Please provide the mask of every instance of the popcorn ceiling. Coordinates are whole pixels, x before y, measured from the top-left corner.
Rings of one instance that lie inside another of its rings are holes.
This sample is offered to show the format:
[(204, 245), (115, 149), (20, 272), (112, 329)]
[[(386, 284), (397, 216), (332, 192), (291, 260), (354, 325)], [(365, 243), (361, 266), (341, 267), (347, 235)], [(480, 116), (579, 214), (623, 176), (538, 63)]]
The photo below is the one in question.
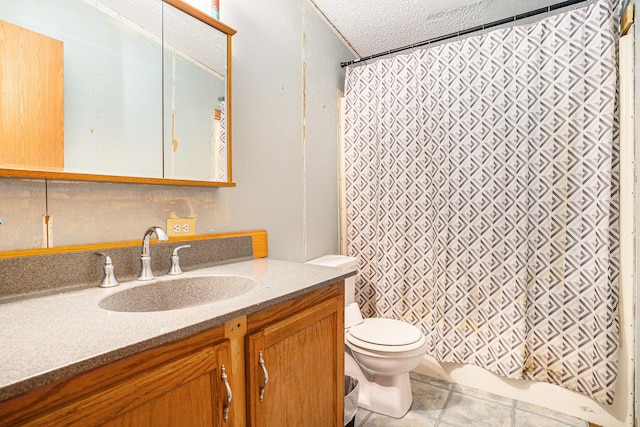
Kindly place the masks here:
[(361, 57), (408, 45), (512, 16), (557, 3), (558, 0), (400, 0), (393, 1), (382, 0), (310, 0), (321, 12), (356, 52)]

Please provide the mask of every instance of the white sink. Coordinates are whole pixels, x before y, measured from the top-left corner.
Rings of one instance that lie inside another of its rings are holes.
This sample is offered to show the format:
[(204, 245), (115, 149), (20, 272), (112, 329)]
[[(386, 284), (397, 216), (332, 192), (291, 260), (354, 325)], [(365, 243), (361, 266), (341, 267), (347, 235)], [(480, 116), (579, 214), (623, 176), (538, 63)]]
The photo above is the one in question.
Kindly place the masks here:
[(149, 312), (173, 310), (191, 307), (229, 299), (246, 293), (252, 290), (256, 284), (254, 280), (240, 276), (200, 276), (198, 277), (187, 277), (153, 282), (148, 284), (116, 292), (101, 300), (98, 305), (102, 308), (110, 311), (127, 312)]

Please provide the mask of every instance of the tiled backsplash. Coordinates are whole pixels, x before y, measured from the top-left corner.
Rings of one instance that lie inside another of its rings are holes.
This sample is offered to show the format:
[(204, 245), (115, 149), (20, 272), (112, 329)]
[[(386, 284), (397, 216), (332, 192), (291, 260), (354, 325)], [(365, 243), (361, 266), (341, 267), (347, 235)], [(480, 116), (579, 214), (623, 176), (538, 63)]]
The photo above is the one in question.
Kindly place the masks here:
[[(104, 258), (96, 255), (95, 251), (74, 252), (0, 259), (0, 303), (7, 302), (23, 298), (79, 289), (98, 285), (103, 277)], [(253, 254), (252, 240), (251, 236), (238, 236), (233, 237), (181, 242), (171, 242), (151, 245), (152, 270), (156, 276), (166, 275), (169, 270), (173, 248), (187, 244), (192, 246), (179, 251), (181, 269), (185, 271), (252, 258)], [(141, 246), (105, 249), (101, 251), (112, 258), (117, 280), (121, 282), (134, 280), (140, 271), (140, 258)]]

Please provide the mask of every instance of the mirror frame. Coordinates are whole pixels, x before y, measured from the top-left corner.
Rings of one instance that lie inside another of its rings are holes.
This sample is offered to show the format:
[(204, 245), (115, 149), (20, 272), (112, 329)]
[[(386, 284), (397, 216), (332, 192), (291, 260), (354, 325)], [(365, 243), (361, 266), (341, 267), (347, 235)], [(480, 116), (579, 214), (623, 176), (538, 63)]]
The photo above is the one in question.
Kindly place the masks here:
[(227, 114), (227, 182), (222, 182), (164, 178), (151, 178), (113, 175), (46, 171), (22, 169), (0, 168), (0, 177), (12, 178), (45, 179), (75, 181), (112, 182), (183, 186), (216, 187), (235, 187), (232, 177), (232, 55), (232, 36), (238, 31), (181, 0), (162, 0), (162, 2), (171, 5), (186, 14), (218, 30), (227, 36), (227, 67), (226, 74), (227, 98), (226, 102)]

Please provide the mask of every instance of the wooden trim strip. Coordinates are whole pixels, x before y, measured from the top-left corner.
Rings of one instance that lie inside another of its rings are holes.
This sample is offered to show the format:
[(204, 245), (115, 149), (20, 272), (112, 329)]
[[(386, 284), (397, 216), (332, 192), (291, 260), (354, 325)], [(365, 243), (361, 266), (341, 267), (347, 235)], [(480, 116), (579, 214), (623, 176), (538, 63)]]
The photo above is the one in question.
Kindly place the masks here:
[[(7, 258), (44, 255), (73, 252), (92, 251), (114, 248), (137, 246), (141, 246), (141, 240), (133, 241), (100, 243), (94, 244), (66, 246), (51, 248), (46, 248), (19, 250), (0, 252), (0, 259)], [(201, 235), (178, 237), (173, 237), (168, 241), (160, 244), (177, 242), (181, 242), (213, 239), (246, 236), (251, 236), (253, 245), (253, 254), (254, 258), (263, 258), (268, 256), (268, 237), (266, 229), (249, 231), (214, 234)]]
[(620, 25), (620, 36), (625, 36), (631, 26), (634, 22), (634, 7), (633, 3), (629, 3), (622, 17)]
[(234, 187), (237, 185), (232, 182), (221, 182), (190, 180), (162, 178), (148, 178), (110, 175), (92, 174), (65, 172), (25, 170), (19, 169), (0, 168), (0, 177), (17, 178), (42, 179), (50, 179), (72, 181), (106, 182), (121, 183), (128, 183), (158, 185), (187, 186), (210, 187)]
[[(229, 341), (229, 349), (230, 365), (233, 369), (229, 380), (231, 384), (234, 396), (246, 396), (246, 373), (244, 369), (237, 369), (244, 366), (245, 354), (245, 339), (247, 335), (246, 325), (247, 327), (246, 314), (239, 317), (225, 322), (225, 336)], [(231, 415), (232, 421), (230, 426), (239, 427), (246, 427), (245, 417), (246, 415), (246, 401), (243, 397), (237, 399), (233, 399), (231, 407)]]
[(227, 148), (227, 178), (229, 182), (233, 182), (232, 158), (233, 150), (233, 145), (232, 138), (233, 134), (232, 117), (232, 43), (232, 38), (229, 34), (227, 37), (227, 73), (226, 78), (227, 88), (227, 95), (225, 100), (226, 118), (227, 123), (226, 126)]
[(190, 5), (181, 0), (163, 0), (163, 2), (169, 4), (185, 13), (202, 22), (213, 27), (230, 36), (234, 35), (237, 31), (231, 27), (201, 11), (193, 6)]

